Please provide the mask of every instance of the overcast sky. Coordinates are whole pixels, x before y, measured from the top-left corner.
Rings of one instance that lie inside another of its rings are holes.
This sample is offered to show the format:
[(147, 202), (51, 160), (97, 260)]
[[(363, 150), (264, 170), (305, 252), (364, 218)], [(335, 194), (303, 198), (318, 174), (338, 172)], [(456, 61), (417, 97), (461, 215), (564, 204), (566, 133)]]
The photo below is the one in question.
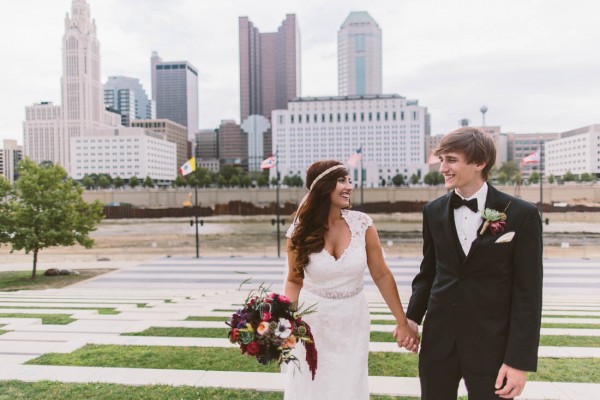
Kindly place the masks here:
[[(480, 106), (487, 105), (486, 124), (501, 126), (503, 132), (531, 133), (538, 132), (560, 132), (600, 122), (600, 22), (600, 3), (592, 0), (369, 0), (289, 0), (285, 1), (240, 0), (88, 0), (92, 16), (96, 21), (101, 49), (102, 82), (115, 74), (138, 78), (150, 95), (150, 55), (155, 50), (166, 61), (187, 60), (197, 67), (199, 74), (199, 128), (216, 128), (222, 119), (239, 119), (238, 16), (247, 16), (261, 32), (275, 31), (288, 13), (296, 13), (301, 34), (302, 96), (337, 96), (337, 32), (350, 11), (368, 11), (383, 31), (383, 91), (419, 100), (420, 105), (428, 107), (432, 117), (432, 134), (442, 134), (456, 128), (461, 118), (468, 118), (472, 125), (481, 125)], [(45, 100), (60, 104), (61, 49), (65, 13), (70, 12), (71, 0), (1, 0), (0, 25), (4, 34), (0, 35), (0, 44), (3, 56), (0, 65), (0, 139), (17, 139), (21, 145), (25, 106)]]

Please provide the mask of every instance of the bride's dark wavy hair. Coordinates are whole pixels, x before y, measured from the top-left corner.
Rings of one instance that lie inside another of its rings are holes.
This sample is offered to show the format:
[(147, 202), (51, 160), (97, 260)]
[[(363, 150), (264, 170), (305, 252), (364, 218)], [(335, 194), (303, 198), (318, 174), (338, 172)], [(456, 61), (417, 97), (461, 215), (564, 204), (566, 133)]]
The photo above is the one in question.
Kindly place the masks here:
[(325, 244), (324, 235), (327, 229), (328, 216), (331, 203), (329, 194), (335, 189), (338, 178), (349, 175), (347, 168), (339, 168), (328, 173), (316, 182), (314, 187), (310, 190), (313, 181), (323, 172), (332, 167), (344, 164), (335, 160), (324, 160), (315, 162), (308, 168), (306, 178), (306, 186), (309, 190), (307, 197), (296, 213), (295, 220), (297, 224), (291, 238), (291, 244), (288, 250), (296, 253), (296, 264), (293, 269), (304, 278), (304, 270), (308, 264), (310, 254), (322, 251)]

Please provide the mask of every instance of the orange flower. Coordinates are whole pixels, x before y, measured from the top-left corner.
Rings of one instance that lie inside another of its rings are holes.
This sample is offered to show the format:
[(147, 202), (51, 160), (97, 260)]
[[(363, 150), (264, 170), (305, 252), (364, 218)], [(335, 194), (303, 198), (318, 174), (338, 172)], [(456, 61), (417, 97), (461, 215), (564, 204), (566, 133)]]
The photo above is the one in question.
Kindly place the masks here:
[(282, 346), (285, 348), (295, 348), (297, 341), (296, 337), (294, 335), (290, 335), (284, 342)]
[(259, 335), (263, 335), (269, 332), (270, 326), (269, 328), (269, 323), (265, 321), (262, 321), (257, 328), (257, 331)]

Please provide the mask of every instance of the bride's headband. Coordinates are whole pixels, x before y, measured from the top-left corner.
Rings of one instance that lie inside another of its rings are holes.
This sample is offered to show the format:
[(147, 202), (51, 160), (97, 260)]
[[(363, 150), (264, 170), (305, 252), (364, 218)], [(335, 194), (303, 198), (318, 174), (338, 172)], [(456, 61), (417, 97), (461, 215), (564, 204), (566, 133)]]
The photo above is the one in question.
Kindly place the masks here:
[(325, 170), (314, 179), (310, 186), (309, 191), (310, 192), (318, 181), (328, 174), (333, 171), (341, 168), (345, 168), (345, 165), (341, 164), (339, 164)]

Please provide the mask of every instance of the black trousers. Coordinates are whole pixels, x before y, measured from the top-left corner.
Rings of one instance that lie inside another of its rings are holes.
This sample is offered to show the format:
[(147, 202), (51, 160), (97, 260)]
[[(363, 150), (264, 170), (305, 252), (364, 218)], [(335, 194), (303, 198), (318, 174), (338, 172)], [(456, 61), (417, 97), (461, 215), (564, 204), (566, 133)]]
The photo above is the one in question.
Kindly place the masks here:
[(461, 378), (464, 378), (468, 393), (469, 400), (494, 400), (502, 398), (495, 394), (496, 389), (495, 384), (497, 374), (493, 376), (487, 375), (483, 375), (479, 372), (461, 363), (461, 359), (455, 346), (452, 352), (445, 358), (441, 359), (432, 359), (425, 356), (419, 355), (419, 374), (421, 386), (421, 400), (456, 400), (458, 395), (458, 389)]

